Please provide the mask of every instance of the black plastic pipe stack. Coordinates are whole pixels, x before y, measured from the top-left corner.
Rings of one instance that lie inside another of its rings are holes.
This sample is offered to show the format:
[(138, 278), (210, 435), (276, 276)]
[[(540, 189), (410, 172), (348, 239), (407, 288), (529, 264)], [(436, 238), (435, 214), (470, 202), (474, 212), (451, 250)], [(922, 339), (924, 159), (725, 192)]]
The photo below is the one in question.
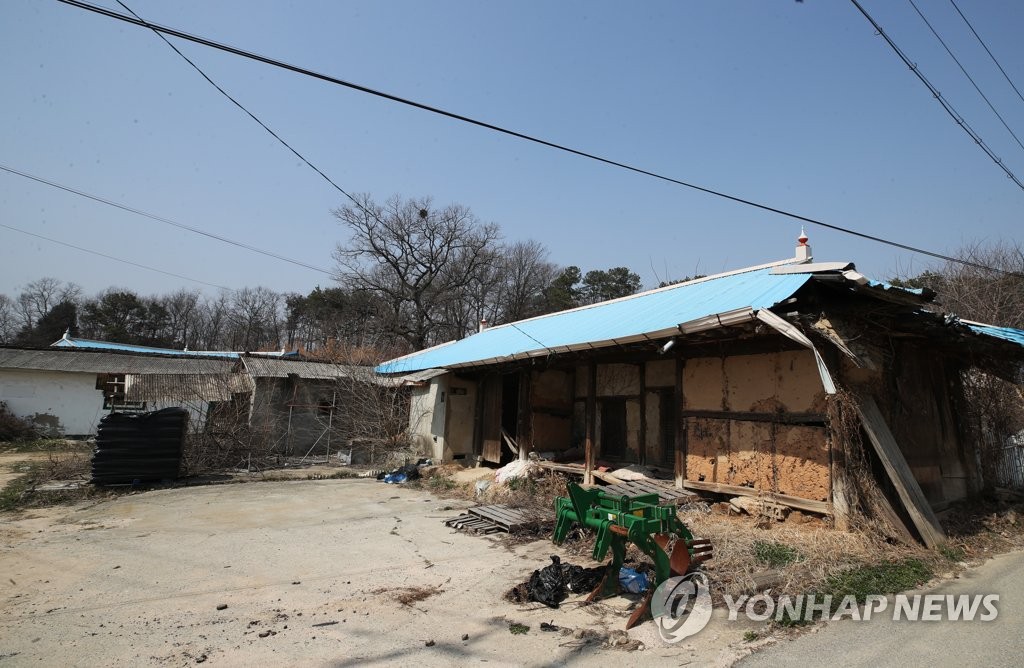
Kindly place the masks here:
[(188, 418), (188, 412), (182, 408), (168, 408), (157, 411), (137, 414), (121, 413), (111, 413), (102, 419), (99, 426), (92, 462), (92, 483), (100, 485), (131, 484), (139, 482), (176, 479), (179, 475)]

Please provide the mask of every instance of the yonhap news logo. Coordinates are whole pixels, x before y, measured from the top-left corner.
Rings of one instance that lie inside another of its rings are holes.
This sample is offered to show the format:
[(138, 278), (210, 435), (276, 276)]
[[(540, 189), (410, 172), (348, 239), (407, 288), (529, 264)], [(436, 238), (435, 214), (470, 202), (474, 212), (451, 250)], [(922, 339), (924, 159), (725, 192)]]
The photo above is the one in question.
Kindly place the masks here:
[[(828, 594), (810, 594), (773, 596), (764, 593), (756, 595), (722, 596), (728, 613), (725, 619), (730, 622), (739, 620), (741, 615), (753, 622), (804, 622), (849, 620), (866, 621), (888, 615), (894, 621), (924, 622), (938, 621), (990, 622), (998, 617), (999, 594), (898, 594), (894, 596), (867, 595), (861, 603), (854, 595), (838, 597)], [(709, 577), (701, 571), (670, 578), (657, 587), (652, 596), (651, 611), (660, 636), (666, 643), (677, 643), (696, 634), (706, 627), (711, 620), (713, 609)]]
[(662, 639), (670, 643), (676, 643), (694, 635), (704, 628), (712, 617), (712, 603), (709, 580), (706, 574), (701, 572), (695, 572), (684, 576), (671, 577), (656, 588), (652, 596), (651, 605), (651, 612)]

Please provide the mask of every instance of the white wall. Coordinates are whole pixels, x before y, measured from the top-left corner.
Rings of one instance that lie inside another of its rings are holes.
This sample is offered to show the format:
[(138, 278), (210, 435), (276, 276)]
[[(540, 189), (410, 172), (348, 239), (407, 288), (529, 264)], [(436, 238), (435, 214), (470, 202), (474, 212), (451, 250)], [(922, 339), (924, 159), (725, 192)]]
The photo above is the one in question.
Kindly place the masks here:
[(0, 398), (14, 415), (31, 420), (45, 428), (53, 428), (65, 435), (95, 435), (98, 422), (106, 413), (103, 409), (103, 393), (95, 388), (97, 375), (90, 373), (0, 369)]
[(428, 384), (412, 388), (410, 400), (410, 432), (415, 443), (422, 453), (438, 460), (443, 460), (445, 453), (445, 428), (446, 408), (445, 403), (448, 393), (448, 374), (430, 380)]
[(471, 459), (473, 452), (475, 425), (474, 416), (476, 411), (477, 393), (477, 383), (468, 379), (451, 378), (448, 384), (445, 409), (446, 423), (443, 428), (445, 433), (443, 459), (448, 460), (452, 459), (457, 455), (463, 455), (466, 459)]

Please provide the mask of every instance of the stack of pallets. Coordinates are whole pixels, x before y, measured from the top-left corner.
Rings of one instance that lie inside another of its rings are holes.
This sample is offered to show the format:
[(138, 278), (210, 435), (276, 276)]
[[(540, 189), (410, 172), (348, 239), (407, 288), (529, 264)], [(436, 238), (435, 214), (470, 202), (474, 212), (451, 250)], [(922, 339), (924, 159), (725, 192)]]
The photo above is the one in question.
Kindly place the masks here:
[(466, 513), (444, 521), (445, 525), (459, 530), (485, 534), (500, 532), (515, 533), (520, 530), (529, 527), (552, 523), (554, 519), (553, 515), (538, 517), (534, 514), (504, 505), (488, 505), (470, 508)]

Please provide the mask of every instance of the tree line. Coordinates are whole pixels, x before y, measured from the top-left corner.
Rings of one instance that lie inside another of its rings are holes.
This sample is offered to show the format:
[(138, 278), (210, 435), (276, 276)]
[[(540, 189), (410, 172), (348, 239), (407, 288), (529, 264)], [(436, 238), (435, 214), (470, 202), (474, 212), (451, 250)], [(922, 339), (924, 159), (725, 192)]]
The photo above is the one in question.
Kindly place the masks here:
[(499, 226), (479, 220), (468, 208), (457, 204), (435, 206), (430, 198), (392, 198), (380, 203), (363, 194), (355, 202), (332, 212), (349, 236), (335, 247), (336, 284), (312, 289), (308, 294), (284, 293), (262, 286), (209, 295), (197, 290), (180, 289), (167, 294), (145, 296), (127, 288), (110, 288), (87, 298), (79, 285), (48, 277), (29, 282), (17, 296), (0, 295), (0, 344), (34, 347), (47, 347), (68, 331), (74, 336), (123, 343), (195, 350), (229, 350), (248, 351), (298, 348), (314, 354), (341, 348), (366, 351), (369, 358), (400, 354), (473, 334), (481, 321), (500, 324), (632, 294), (641, 288), (640, 276), (623, 266), (584, 272), (577, 266), (562, 267), (550, 261), (547, 248), (539, 241), (506, 241)]

